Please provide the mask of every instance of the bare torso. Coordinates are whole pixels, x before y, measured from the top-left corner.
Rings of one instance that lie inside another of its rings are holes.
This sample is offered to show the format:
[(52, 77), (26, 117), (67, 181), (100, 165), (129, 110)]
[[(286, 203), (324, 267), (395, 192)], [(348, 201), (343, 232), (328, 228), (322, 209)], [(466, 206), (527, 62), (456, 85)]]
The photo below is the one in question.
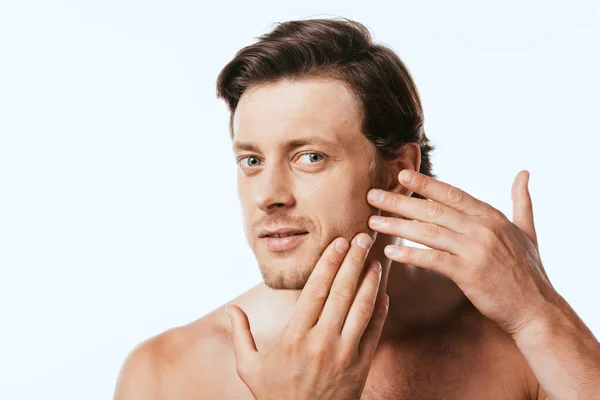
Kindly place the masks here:
[[(361, 399), (367, 400), (402, 399), (479, 399), (518, 400), (537, 399), (537, 380), (513, 341), (497, 326), (482, 316), (474, 308), (467, 308), (456, 316), (452, 322), (435, 328), (429, 328), (404, 339), (391, 339), (380, 342)], [(162, 388), (164, 398), (191, 399), (227, 399), (252, 400), (253, 396), (236, 372), (235, 358), (229, 335), (229, 320), (222, 306), (202, 318), (187, 325), (172, 329), (150, 340), (161, 365)], [(255, 287), (232, 301), (243, 309), (247, 301), (257, 302)], [(248, 312), (259, 352), (267, 349), (261, 349), (259, 318), (253, 326), (252, 316)]]

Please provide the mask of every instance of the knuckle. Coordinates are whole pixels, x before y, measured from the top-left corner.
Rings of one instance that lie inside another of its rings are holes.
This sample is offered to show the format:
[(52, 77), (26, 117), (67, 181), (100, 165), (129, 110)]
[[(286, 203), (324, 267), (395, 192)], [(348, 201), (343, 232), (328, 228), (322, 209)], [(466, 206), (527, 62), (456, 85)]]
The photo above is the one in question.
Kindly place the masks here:
[(292, 331), (286, 331), (282, 336), (280, 343), (281, 347), (285, 354), (293, 356), (300, 352), (306, 339), (304, 335), (298, 332)]
[(369, 320), (373, 314), (373, 303), (369, 297), (366, 296), (360, 299), (357, 298), (355, 302), (354, 307), (359, 316), (365, 318), (363, 319)]
[(241, 361), (238, 361), (236, 364), (236, 373), (243, 379), (247, 376), (246, 373), (247, 370), (245, 366), (245, 363)]
[(347, 283), (339, 283), (332, 287), (332, 293), (336, 299), (342, 301), (346, 302), (352, 300), (354, 296), (354, 287)]
[(326, 336), (313, 340), (309, 342), (308, 348), (308, 352), (314, 360), (325, 360), (329, 350), (331, 346), (328, 341)]
[(426, 235), (432, 238), (436, 238), (440, 236), (441, 232), (441, 229), (439, 225), (433, 224), (427, 224), (426, 227)]
[(483, 244), (485, 248), (489, 248), (497, 239), (495, 228), (492, 226), (486, 226), (481, 230), (480, 235), (480, 239)]
[(477, 249), (488, 245), (492, 241), (495, 236), (494, 228), (492, 223), (485, 219), (481, 218), (478, 222), (474, 227), (473, 231), (471, 232), (474, 239), (473, 243)]
[(251, 365), (249, 361), (245, 359), (243, 359), (236, 362), (236, 372), (240, 378), (241, 378), (245, 381), (247, 381), (250, 377), (255, 368), (255, 366)]
[(432, 251), (430, 257), (430, 261), (432, 265), (441, 265), (444, 261), (444, 253), (443, 253), (439, 251)]
[(486, 211), (487, 218), (485, 218), (493, 224), (504, 224), (504, 223), (506, 219), (505, 215), (500, 211), (493, 207), (488, 205), (487, 207), (486, 205), (487, 213)]
[(443, 215), (445, 210), (442, 204), (439, 203), (434, 201), (429, 201), (427, 207), (427, 216), (431, 219), (435, 220), (439, 218)]
[(452, 186), (449, 186), (447, 192), (447, 196), (448, 200), (451, 204), (455, 205), (463, 201), (464, 197), (464, 192), (460, 189), (456, 187)]
[(325, 301), (327, 298), (329, 293), (329, 289), (328, 285), (324, 282), (319, 281), (314, 283), (313, 283), (308, 290), (310, 296), (319, 301)]
[(468, 264), (472, 264), (474, 268), (478, 268), (479, 266), (484, 265), (487, 259), (487, 252), (488, 252), (484, 245), (476, 245), (471, 252), (471, 258), (472, 262)]
[(509, 219), (501, 212), (497, 210), (496, 210), (494, 218), (495, 218), (497, 230), (498, 229), (502, 231), (508, 228), (511, 223)]
[(298, 332), (291, 330), (287, 330), (283, 333), (282, 340), (281, 339), (282, 343), (283, 344), (285, 349), (289, 350), (298, 346), (302, 339), (302, 335)]

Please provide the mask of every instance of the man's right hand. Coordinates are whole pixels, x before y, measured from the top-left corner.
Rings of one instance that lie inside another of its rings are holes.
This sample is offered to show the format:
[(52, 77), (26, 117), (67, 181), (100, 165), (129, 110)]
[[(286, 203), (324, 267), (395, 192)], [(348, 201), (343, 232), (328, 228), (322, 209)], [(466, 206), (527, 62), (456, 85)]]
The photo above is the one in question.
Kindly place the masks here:
[(232, 326), (232, 338), (235, 354), (237, 372), (257, 400), (278, 399), (359, 399), (364, 388), (387, 314), (388, 304), (388, 294), (378, 292), (381, 275), (381, 263), (374, 260), (360, 281), (371, 240), (370, 235), (361, 232), (354, 238), (348, 251), (348, 241), (343, 238), (336, 238), (324, 251), (302, 292), (289, 320), (273, 346), (264, 353), (258, 353), (246, 313), (238, 306), (228, 305)]

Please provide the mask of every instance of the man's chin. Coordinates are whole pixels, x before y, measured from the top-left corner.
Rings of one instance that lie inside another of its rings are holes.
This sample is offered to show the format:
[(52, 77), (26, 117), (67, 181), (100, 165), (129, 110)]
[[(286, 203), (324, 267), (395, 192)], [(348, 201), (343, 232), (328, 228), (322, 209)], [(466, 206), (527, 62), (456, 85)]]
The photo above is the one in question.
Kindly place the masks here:
[(275, 266), (266, 266), (260, 265), (260, 271), (266, 286), (274, 290), (302, 290), (305, 286), (313, 269), (305, 266), (300, 267), (296, 266), (287, 268), (281, 265)]

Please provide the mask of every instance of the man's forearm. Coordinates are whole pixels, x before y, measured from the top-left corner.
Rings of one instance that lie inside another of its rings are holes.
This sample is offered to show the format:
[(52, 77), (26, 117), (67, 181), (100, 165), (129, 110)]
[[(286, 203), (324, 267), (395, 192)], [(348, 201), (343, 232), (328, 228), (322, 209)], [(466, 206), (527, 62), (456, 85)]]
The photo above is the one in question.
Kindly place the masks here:
[(546, 312), (513, 338), (535, 375), (540, 385), (550, 400), (576, 399), (597, 399), (600, 394), (600, 344), (589, 329), (562, 297), (558, 296), (553, 303), (549, 304)]

